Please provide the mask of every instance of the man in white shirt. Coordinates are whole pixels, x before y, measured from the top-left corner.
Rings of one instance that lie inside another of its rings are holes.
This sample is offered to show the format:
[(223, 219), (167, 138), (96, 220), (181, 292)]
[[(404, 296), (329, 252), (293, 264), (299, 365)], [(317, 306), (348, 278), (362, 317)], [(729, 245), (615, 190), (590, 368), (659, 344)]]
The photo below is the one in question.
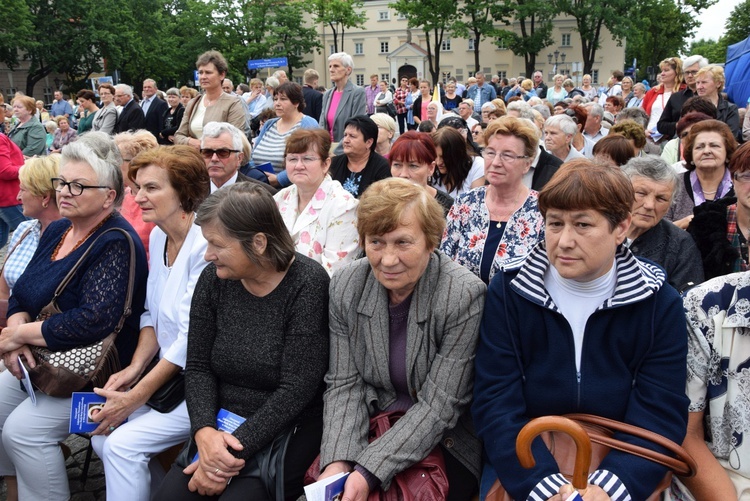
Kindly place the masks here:
[(602, 126), (602, 122), (604, 110), (598, 103), (586, 103), (585, 108), (588, 113), (583, 132), (584, 137), (590, 139), (594, 144), (602, 138), (606, 136), (610, 131)]

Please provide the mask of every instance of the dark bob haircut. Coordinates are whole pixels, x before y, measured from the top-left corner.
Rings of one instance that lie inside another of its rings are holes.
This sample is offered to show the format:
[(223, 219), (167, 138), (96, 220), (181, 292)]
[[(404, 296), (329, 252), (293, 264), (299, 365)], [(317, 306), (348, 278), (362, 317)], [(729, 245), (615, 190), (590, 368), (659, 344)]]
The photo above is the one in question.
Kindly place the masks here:
[(375, 151), (378, 135), (378, 128), (374, 121), (368, 115), (358, 115), (350, 118), (345, 122), (345, 128), (349, 127), (353, 127), (363, 134), (364, 140), (366, 142), (372, 138), (371, 152)]
[(297, 105), (297, 111), (302, 112), (305, 107), (305, 102), (301, 86), (293, 82), (286, 82), (275, 89), (274, 97), (279, 94), (282, 94), (288, 98), (293, 104)]

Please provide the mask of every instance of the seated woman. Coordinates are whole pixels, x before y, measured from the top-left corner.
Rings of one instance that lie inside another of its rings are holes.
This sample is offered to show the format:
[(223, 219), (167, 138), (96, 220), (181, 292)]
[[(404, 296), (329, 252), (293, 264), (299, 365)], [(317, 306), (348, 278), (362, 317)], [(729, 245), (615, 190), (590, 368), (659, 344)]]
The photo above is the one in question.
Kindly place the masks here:
[(389, 170), (388, 161), (376, 152), (378, 133), (378, 127), (372, 119), (365, 115), (359, 115), (348, 119), (345, 124), (345, 129), (340, 144), (343, 149), (343, 154), (335, 156), (332, 160), (330, 174), (333, 180), (340, 182), (342, 187), (358, 199), (370, 185), (379, 180), (389, 177)]
[(678, 180), (673, 168), (659, 157), (651, 155), (631, 159), (623, 168), (623, 172), (629, 177), (633, 186), (635, 197), (632, 208), (632, 222), (627, 235), (627, 244), (635, 255), (651, 260), (663, 268), (667, 275), (668, 282), (679, 291), (684, 290), (688, 285), (703, 283), (703, 268), (700, 253), (691, 236), (663, 218), (671, 204)]
[(11, 238), (0, 278), (0, 298), (8, 299), (15, 283), (23, 273), (37, 248), (40, 239), (49, 224), (61, 218), (57, 205), (54, 188), (51, 179), (58, 177), (60, 155), (52, 155), (44, 157), (30, 158), (25, 162), (18, 175), (20, 186), (17, 198), (23, 205), (23, 215), (30, 219), (19, 224)]
[(744, 411), (750, 392), (744, 381), (750, 349), (747, 336), (748, 312), (744, 306), (750, 299), (750, 274), (743, 272), (714, 278), (687, 292), (684, 302), (689, 336), (687, 361), (688, 375), (686, 389), (690, 402), (687, 434), (683, 446), (700, 466), (693, 478), (674, 478), (669, 494), (672, 500), (746, 500), (750, 494), (750, 460), (748, 456), (748, 442), (744, 441), (748, 414)]
[[(122, 200), (123, 188), (119, 154), (113, 140), (106, 133), (91, 131), (65, 148), (61, 158), (59, 176), (53, 179), (61, 219), (50, 224), (41, 237), (35, 254), (13, 288), (8, 310), (8, 326), (0, 334), (0, 351), (9, 370), (0, 373), (0, 426), (2, 430), (2, 444), (0, 448), (0, 472), (10, 489), (17, 477), (19, 499), (67, 500), (70, 496), (64, 457), (59, 445), (68, 435), (71, 406), (71, 398), (52, 397), (36, 390), (36, 406), (32, 405), (27, 394), (18, 383), (22, 373), (17, 361), (20, 354), (32, 368), (35, 364), (29, 345), (46, 347), (56, 352), (93, 344), (113, 332), (123, 313), (127, 294), (131, 254), (127, 238), (118, 231), (102, 233), (114, 227), (128, 231), (135, 244), (135, 277), (132, 311), (115, 340), (121, 367), (129, 365), (138, 340), (139, 322), (143, 309), (148, 271), (144, 250), (134, 230), (115, 210)], [(49, 303), (61, 281), (91, 246), (91, 251), (78, 268), (77, 278), (71, 281), (56, 300), (62, 312), (45, 320), (35, 320), (43, 308)]]
[[(296, 499), (303, 493), (302, 482), (304, 473), (317, 454), (322, 432), (323, 378), (328, 366), (328, 275), (318, 263), (294, 251), (294, 245), (271, 195), (260, 184), (244, 182), (225, 187), (210, 195), (201, 206), (196, 219), (208, 244), (206, 258), (210, 263), (198, 279), (190, 314), (186, 375), (186, 395), (192, 438), (184, 461), (174, 465), (153, 499), (180, 500), (200, 499), (204, 495), (222, 499)], [(217, 430), (217, 414), (222, 408), (246, 419), (232, 434)], [(284, 481), (283, 492), (275, 492), (276, 478), (259, 473), (259, 464), (267, 460)], [(200, 458), (188, 466), (197, 451)]]
[[(538, 193), (525, 187), (523, 180), (538, 150), (538, 130), (526, 120), (507, 116), (491, 122), (485, 133), (486, 147), (483, 152), (485, 167), (485, 177), (489, 184), (475, 189), (458, 197), (448, 215), (448, 224), (440, 246), (441, 251), (488, 283), (499, 269), (503, 261), (528, 254), (544, 235), (544, 223), (537, 204)], [(451, 129), (440, 129), (447, 132)]]
[[(163, 414), (145, 405), (151, 396), (185, 367), (190, 306), (196, 282), (207, 262), (204, 258), (206, 243), (198, 226), (193, 223), (195, 211), (208, 192), (209, 178), (202, 156), (193, 148), (184, 145), (161, 147), (141, 153), (130, 163), (129, 176), (136, 189), (135, 200), (143, 210), (143, 219), (156, 225), (150, 240), (154, 251), (150, 256), (150, 266), (147, 285), (146, 309), (140, 320), (141, 330), (137, 348), (130, 365), (112, 376), (102, 388), (94, 389), (98, 394), (107, 398), (106, 404), (95, 420), (117, 428), (113, 431), (102, 423), (93, 433), (92, 445), (104, 464), (108, 500), (150, 500), (151, 485), (157, 485), (164, 475), (152, 480), (148, 461), (157, 454), (188, 439), (190, 426), (187, 409), (184, 401), (171, 411)], [(155, 356), (159, 361), (150, 371), (146, 370)]]
[(455, 200), (444, 192), (429, 185), (428, 181), (434, 173), (437, 154), (434, 142), (429, 134), (410, 131), (398, 137), (394, 144), (390, 158), (391, 176), (407, 179), (425, 188), (430, 196), (440, 204), (446, 217)]
[(644, 149), (646, 145), (646, 134), (642, 126), (635, 121), (630, 119), (624, 119), (619, 121), (611, 127), (608, 135), (615, 134), (625, 137), (631, 144), (634, 154), (636, 157), (644, 155)]
[[(476, 338), (484, 302), (485, 286), (480, 280), (436, 250), (445, 222), (440, 206), (424, 189), (403, 179), (388, 179), (375, 184), (361, 197), (358, 212), (358, 228), (368, 256), (349, 265), (335, 276), (331, 286), (331, 367), (327, 376), (328, 388), (325, 394), (324, 432), (321, 450), (322, 477), (353, 470), (345, 485), (344, 499), (366, 499), (369, 493), (379, 488), (388, 491), (395, 475), (422, 460), (437, 446), (444, 456), (449, 487), (448, 501), (468, 500), (476, 493), (482, 446), (471, 431), (467, 410), (471, 395)], [(405, 412), (394, 427), (368, 445), (368, 419), (389, 411)]]
[[(694, 217), (687, 229), (694, 239), (701, 254), (706, 279), (750, 269), (750, 257), (748, 253), (748, 241), (750, 237), (750, 200), (746, 199), (750, 192), (750, 144), (744, 143), (732, 156), (728, 169), (734, 182), (734, 194), (715, 201), (707, 201), (694, 209)], [(699, 123), (692, 127), (699, 127)]]
[(329, 153), (331, 146), (330, 136), (322, 128), (297, 130), (290, 135), (286, 142), (285, 159), (287, 174), (293, 185), (280, 191), (274, 196), (282, 218), (294, 242), (296, 251), (320, 263), (330, 275), (355, 258), (359, 251), (359, 239), (356, 226), (356, 209), (358, 201), (336, 181), (332, 180), (328, 172), (331, 164)]
[[(623, 245), (630, 225), (634, 193), (629, 179), (619, 170), (583, 159), (564, 164), (540, 193), (538, 202), (546, 223), (545, 245), (538, 245), (526, 259), (507, 264), (490, 284), (477, 354), (472, 416), (489, 462), (485, 466), (482, 486), (498, 478), (509, 494), (516, 500), (566, 498), (572, 490), (542, 440), (536, 440), (531, 448), (537, 465), (529, 470), (521, 467), (515, 452), (516, 435), (526, 423), (535, 417), (579, 412), (597, 415), (645, 428), (680, 444), (686, 432), (688, 401), (684, 390), (687, 337), (680, 295), (666, 284), (666, 276), (659, 267), (639, 260)], [(622, 451), (611, 451), (589, 477), (589, 485), (583, 499), (646, 500), (666, 474), (666, 468)], [(621, 438), (641, 444), (637, 438)]]
[(431, 184), (442, 191), (447, 193), (454, 198), (475, 188), (485, 185), (485, 164), (482, 156), (477, 155), (462, 133), (452, 127), (446, 126), (436, 131), (432, 136), (437, 150), (436, 170)]
[(58, 127), (55, 132), (50, 152), (53, 153), (60, 153), (63, 147), (68, 144), (77, 140), (77, 131), (70, 127), (70, 122), (67, 116), (57, 116), (55, 120)]
[(611, 133), (600, 139), (594, 146), (592, 151), (594, 158), (597, 162), (603, 162), (614, 167), (621, 167), (628, 163), (631, 159), (635, 157), (635, 151), (632, 142), (623, 135)]
[(572, 142), (578, 131), (577, 125), (573, 119), (565, 114), (560, 115), (553, 115), (546, 120), (544, 126), (544, 137), (545, 149), (550, 153), (564, 162), (584, 157), (585, 156), (572, 146)]

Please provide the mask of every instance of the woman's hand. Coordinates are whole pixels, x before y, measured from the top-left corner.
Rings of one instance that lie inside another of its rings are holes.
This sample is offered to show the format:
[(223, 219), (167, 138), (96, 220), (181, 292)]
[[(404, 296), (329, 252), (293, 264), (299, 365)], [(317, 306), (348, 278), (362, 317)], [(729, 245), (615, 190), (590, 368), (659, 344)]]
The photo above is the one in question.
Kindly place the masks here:
[(352, 471), (352, 467), (350, 463), (346, 461), (337, 461), (329, 464), (323, 471), (318, 479), (319, 480), (341, 473), (348, 472)]
[(101, 424), (90, 435), (108, 435), (113, 432), (115, 428), (124, 422), (134, 411), (145, 403), (133, 397), (133, 392), (128, 392), (109, 390), (104, 390), (100, 388), (94, 388), (95, 393), (106, 398), (106, 402), (101, 411), (96, 414), (92, 419)]
[(695, 215), (691, 214), (679, 220), (675, 221), (673, 221), (673, 224), (679, 228), (684, 230), (688, 230), (687, 229), (694, 216)]
[[(584, 492), (582, 496), (585, 501), (610, 501), (611, 499), (605, 491), (598, 486), (589, 484)], [(560, 489), (558, 494), (549, 499), (549, 501), (566, 501), (577, 490), (570, 484), (565, 484)]]
[(218, 496), (225, 490), (229, 480), (210, 474), (199, 468), (200, 461), (196, 461), (182, 471), (188, 475), (193, 475), (189, 482), (188, 487), (191, 492), (197, 492), (201, 495), (206, 496)]
[(342, 497), (342, 501), (367, 501), (370, 492), (368, 484), (365, 478), (358, 472), (356, 470), (350, 474), (346, 480), (344, 492)]
[(110, 376), (110, 377), (102, 389), (104, 390), (119, 391), (125, 391), (133, 386), (141, 376), (141, 372), (132, 364), (124, 369)]
[(7, 369), (19, 380), (23, 379), (23, 371), (18, 362), (18, 355), (23, 356), (26, 362), (26, 365), (30, 368), (34, 368), (36, 364), (34, 357), (28, 345), (23, 345), (22, 347), (16, 350), (3, 354), (3, 361)]
[[(210, 474), (209, 478), (226, 480), (231, 477), (236, 476), (245, 465), (245, 460), (234, 457), (228, 450), (229, 448), (239, 451), (244, 448), (237, 438), (230, 434), (209, 427), (205, 427), (196, 432), (195, 437), (199, 454), (199, 468), (205, 473)], [(189, 475), (187, 467), (185, 473)]]
[(14, 327), (4, 327), (0, 333), (0, 355), (17, 350), (25, 344), (20, 338), (18, 330), (23, 326), (16, 326)]

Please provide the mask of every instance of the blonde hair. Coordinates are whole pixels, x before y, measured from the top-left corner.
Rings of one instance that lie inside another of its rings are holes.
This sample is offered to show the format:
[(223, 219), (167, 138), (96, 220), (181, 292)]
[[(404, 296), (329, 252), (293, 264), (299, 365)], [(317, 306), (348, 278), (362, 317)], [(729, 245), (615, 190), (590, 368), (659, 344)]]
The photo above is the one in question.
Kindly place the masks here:
[(54, 197), (55, 191), (50, 178), (58, 177), (59, 173), (60, 154), (52, 154), (47, 156), (30, 158), (26, 161), (19, 171), (18, 176), (20, 182), (24, 185), (25, 189), (33, 195), (38, 197), (42, 197), (49, 194)]
[(722, 92), (724, 88), (725, 82), (725, 77), (724, 68), (720, 66), (716, 65), (710, 65), (704, 67), (700, 69), (696, 75), (696, 79), (709, 73), (717, 87), (717, 92)]

